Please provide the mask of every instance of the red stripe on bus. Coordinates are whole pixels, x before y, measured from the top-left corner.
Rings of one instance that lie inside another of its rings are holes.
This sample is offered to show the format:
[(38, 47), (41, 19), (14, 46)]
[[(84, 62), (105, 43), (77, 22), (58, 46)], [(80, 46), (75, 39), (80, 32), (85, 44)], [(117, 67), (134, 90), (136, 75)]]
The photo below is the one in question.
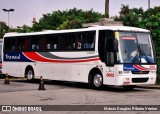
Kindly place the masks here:
[(147, 68), (145, 68), (139, 65), (132, 65), (139, 70), (143, 70), (141, 71), (147, 70)]
[(53, 59), (45, 58), (42, 56), (41, 56), (35, 52), (23, 52), (23, 54), (27, 57), (29, 57), (27, 58), (34, 61), (45, 62), (55, 62), (59, 63), (57, 62), (62, 63), (70, 63), (83, 62), (87, 62), (100, 60), (100, 58), (99, 57), (95, 58), (88, 59), (78, 60), (61, 60)]

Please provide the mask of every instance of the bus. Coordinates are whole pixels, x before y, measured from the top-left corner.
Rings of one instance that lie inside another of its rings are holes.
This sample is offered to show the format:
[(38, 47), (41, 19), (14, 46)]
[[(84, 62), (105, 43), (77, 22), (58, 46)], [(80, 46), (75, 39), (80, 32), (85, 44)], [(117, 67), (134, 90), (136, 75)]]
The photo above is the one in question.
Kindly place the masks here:
[(104, 85), (122, 86), (127, 89), (133, 89), (136, 85), (155, 84), (156, 80), (156, 74), (157, 66), (155, 60), (155, 56), (153, 44), (151, 35), (149, 30), (134, 27), (120, 26), (96, 26), (92, 27), (78, 29), (64, 30), (49, 30), (40, 32), (26, 33), (9, 33), (5, 34), (4, 39), (3, 49), (2, 72), (9, 75), (16, 77), (26, 77), (29, 79), (34, 79), (43, 76), (43, 79), (51, 80), (55, 80), (77, 82), (88, 83), (90, 87), (96, 89), (100, 89)]

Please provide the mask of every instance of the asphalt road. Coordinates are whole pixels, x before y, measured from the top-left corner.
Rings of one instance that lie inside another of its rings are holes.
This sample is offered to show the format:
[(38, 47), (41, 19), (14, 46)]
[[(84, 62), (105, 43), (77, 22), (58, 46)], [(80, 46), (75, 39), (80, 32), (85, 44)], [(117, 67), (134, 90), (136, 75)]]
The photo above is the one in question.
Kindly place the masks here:
[[(71, 83), (67, 82), (45, 81), (45, 89), (47, 90), (38, 90), (39, 86), (39, 80), (33, 81), (35, 82), (19, 81), (10, 81), (10, 85), (5, 85), (3, 80), (1, 80), (0, 83), (0, 105), (127, 105), (160, 105), (160, 90), (152, 89), (148, 89), (136, 88), (132, 91), (128, 91), (123, 89), (124, 88), (116, 87), (105, 87), (101, 90), (95, 90), (89, 89), (87, 84)], [(99, 114), (114, 113), (118, 113), (122, 114), (126, 113), (137, 114), (153, 114), (152, 110), (148, 112), (146, 111), (126, 111), (128, 112), (120, 111), (121, 112), (115, 111), (83, 111), (64, 111), (52, 112), (48, 111), (45, 113), (54, 114), (86, 114)], [(28, 112), (0, 112), (0, 113), (5, 114), (14, 114), (21, 113), (25, 114)], [(44, 112), (42, 112), (29, 112), (31, 113), (40, 114)], [(154, 113), (160, 113), (154, 111)]]

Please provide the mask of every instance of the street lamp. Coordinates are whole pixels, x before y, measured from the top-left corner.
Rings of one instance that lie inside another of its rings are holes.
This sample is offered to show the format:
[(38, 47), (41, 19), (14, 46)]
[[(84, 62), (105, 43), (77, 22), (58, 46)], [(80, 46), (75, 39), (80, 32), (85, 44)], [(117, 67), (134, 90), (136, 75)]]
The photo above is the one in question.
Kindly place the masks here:
[(2, 9), (3, 11), (8, 12), (8, 25), (10, 29), (9, 18), (9, 12), (12, 12), (16, 10), (13, 9)]

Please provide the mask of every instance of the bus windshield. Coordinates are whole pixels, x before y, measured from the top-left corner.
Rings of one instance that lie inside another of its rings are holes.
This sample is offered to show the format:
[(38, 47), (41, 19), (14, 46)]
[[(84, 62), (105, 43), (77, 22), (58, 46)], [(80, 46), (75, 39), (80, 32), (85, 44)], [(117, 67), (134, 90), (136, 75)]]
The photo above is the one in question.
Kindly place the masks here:
[(126, 32), (116, 32), (119, 44), (118, 47), (117, 58), (117, 62), (120, 63), (134, 63), (132, 64), (137, 63), (155, 63), (153, 51), (151, 40), (150, 34), (148, 33), (142, 33)]

